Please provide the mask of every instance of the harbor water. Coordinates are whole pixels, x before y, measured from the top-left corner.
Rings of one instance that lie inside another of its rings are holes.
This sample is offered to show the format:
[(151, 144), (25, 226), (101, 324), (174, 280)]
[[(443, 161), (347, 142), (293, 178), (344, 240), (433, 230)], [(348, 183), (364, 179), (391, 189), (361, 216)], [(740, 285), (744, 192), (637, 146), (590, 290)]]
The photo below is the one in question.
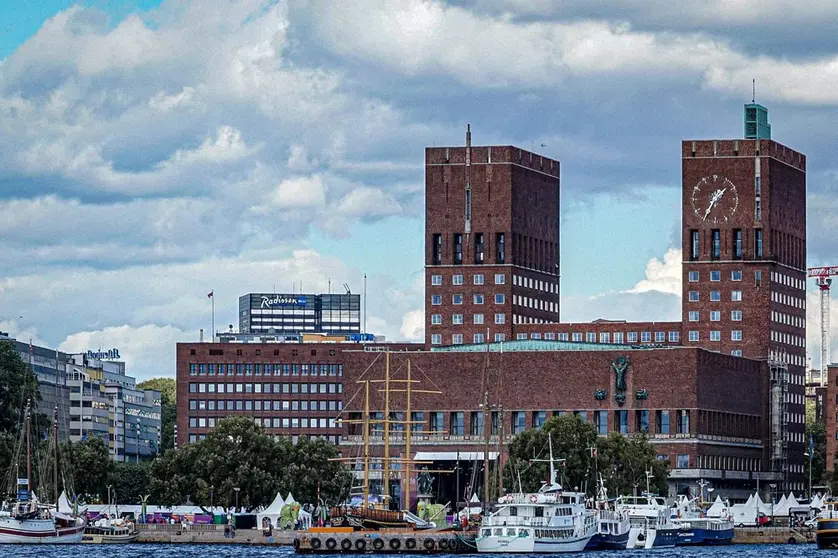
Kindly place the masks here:
[[(23, 545), (19, 546), (7, 545), (0, 547), (0, 557), (31, 558), (203, 558), (209, 556), (216, 558), (290, 558), (296, 554), (290, 547), (235, 545), (176, 544), (165, 545), (144, 544), (126, 545), (67, 545), (49, 546)], [(627, 556), (638, 558), (647, 555), (657, 558), (757, 558), (779, 557), (792, 558), (815, 555), (818, 551), (814, 544), (779, 545), (735, 545), (724, 547), (681, 547), (672, 549), (588, 552), (584, 556), (595, 557), (621, 558)], [(582, 556), (582, 554), (540, 555), (543, 556)], [(346, 558), (366, 556), (361, 554), (344, 554)]]

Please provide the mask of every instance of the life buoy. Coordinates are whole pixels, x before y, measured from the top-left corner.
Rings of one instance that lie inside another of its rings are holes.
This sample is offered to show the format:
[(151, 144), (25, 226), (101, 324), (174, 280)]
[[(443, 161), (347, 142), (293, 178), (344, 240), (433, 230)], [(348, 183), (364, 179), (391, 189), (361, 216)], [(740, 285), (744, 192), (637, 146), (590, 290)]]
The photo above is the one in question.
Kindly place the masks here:
[(512, 503), (513, 501), (513, 496), (511, 495), (507, 495), (505, 499), (507, 503)]
[(405, 548), (409, 550), (411, 550), (415, 549), (416, 545), (416, 540), (412, 538), (408, 538), (405, 542)]
[(300, 540), (297, 538), (296, 537), (293, 541), (293, 547), (295, 550), (299, 550), (300, 544)]
[(355, 546), (356, 550), (363, 551), (366, 549), (366, 540), (362, 539), (357, 539), (355, 543)]
[(326, 548), (330, 550), (334, 550), (335, 549), (337, 545), (337, 541), (333, 538), (328, 538), (330, 539), (327, 539), (325, 544)]
[(389, 547), (393, 550), (399, 550), (401, 546), (401, 540), (398, 538), (392, 538), (389, 543)]
[(379, 550), (383, 549), (384, 545), (384, 540), (380, 538), (376, 538), (373, 542), (372, 545), (375, 550)]
[(530, 496), (530, 502), (535, 503), (536, 503), (538, 499), (536, 495), (535, 496), (534, 494)]
[(438, 547), (442, 550), (447, 550), (448, 548), (448, 544), (449, 544), (447, 539), (439, 539), (438, 543)]
[(346, 551), (351, 550), (352, 546), (352, 541), (349, 539), (343, 539), (341, 542), (341, 546), (342, 550)]
[(434, 540), (430, 538), (426, 538), (423, 543), (423, 547), (427, 550), (433, 550), (435, 546)]
[(311, 548), (315, 550), (319, 549), (321, 547), (321, 543), (320, 539), (315, 537), (311, 539), (310, 544)]

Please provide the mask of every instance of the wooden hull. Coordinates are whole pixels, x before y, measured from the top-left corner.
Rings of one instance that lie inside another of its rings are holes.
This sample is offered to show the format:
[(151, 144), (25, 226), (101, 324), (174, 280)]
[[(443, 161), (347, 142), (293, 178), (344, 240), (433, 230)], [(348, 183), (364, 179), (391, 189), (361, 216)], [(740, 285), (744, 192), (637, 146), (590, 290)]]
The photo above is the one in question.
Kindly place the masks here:
[(129, 544), (137, 541), (140, 533), (137, 532), (127, 535), (114, 535), (92, 534), (84, 534), (81, 542), (85, 544)]

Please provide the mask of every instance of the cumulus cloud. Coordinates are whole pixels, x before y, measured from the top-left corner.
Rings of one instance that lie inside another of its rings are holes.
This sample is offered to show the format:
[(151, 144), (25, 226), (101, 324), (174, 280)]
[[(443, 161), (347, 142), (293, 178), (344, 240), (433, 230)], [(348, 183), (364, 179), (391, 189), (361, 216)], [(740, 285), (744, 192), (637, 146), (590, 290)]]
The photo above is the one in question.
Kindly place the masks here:
[(656, 257), (649, 260), (645, 272), (646, 277), (626, 292), (633, 294), (649, 292), (657, 292), (681, 297), (682, 288), (682, 253), (680, 249), (670, 248), (665, 254), (662, 261)]

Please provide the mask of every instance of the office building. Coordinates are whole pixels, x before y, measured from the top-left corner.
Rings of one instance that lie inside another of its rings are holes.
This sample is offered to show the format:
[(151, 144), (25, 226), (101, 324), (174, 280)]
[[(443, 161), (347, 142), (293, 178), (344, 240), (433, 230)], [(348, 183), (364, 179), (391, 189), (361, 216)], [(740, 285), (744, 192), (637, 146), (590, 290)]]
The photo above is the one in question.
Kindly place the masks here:
[(295, 294), (251, 293), (239, 297), (239, 332), (245, 334), (285, 334), (322, 333), (330, 335), (342, 335), (361, 332), (361, 306), (360, 295), (352, 294)]

